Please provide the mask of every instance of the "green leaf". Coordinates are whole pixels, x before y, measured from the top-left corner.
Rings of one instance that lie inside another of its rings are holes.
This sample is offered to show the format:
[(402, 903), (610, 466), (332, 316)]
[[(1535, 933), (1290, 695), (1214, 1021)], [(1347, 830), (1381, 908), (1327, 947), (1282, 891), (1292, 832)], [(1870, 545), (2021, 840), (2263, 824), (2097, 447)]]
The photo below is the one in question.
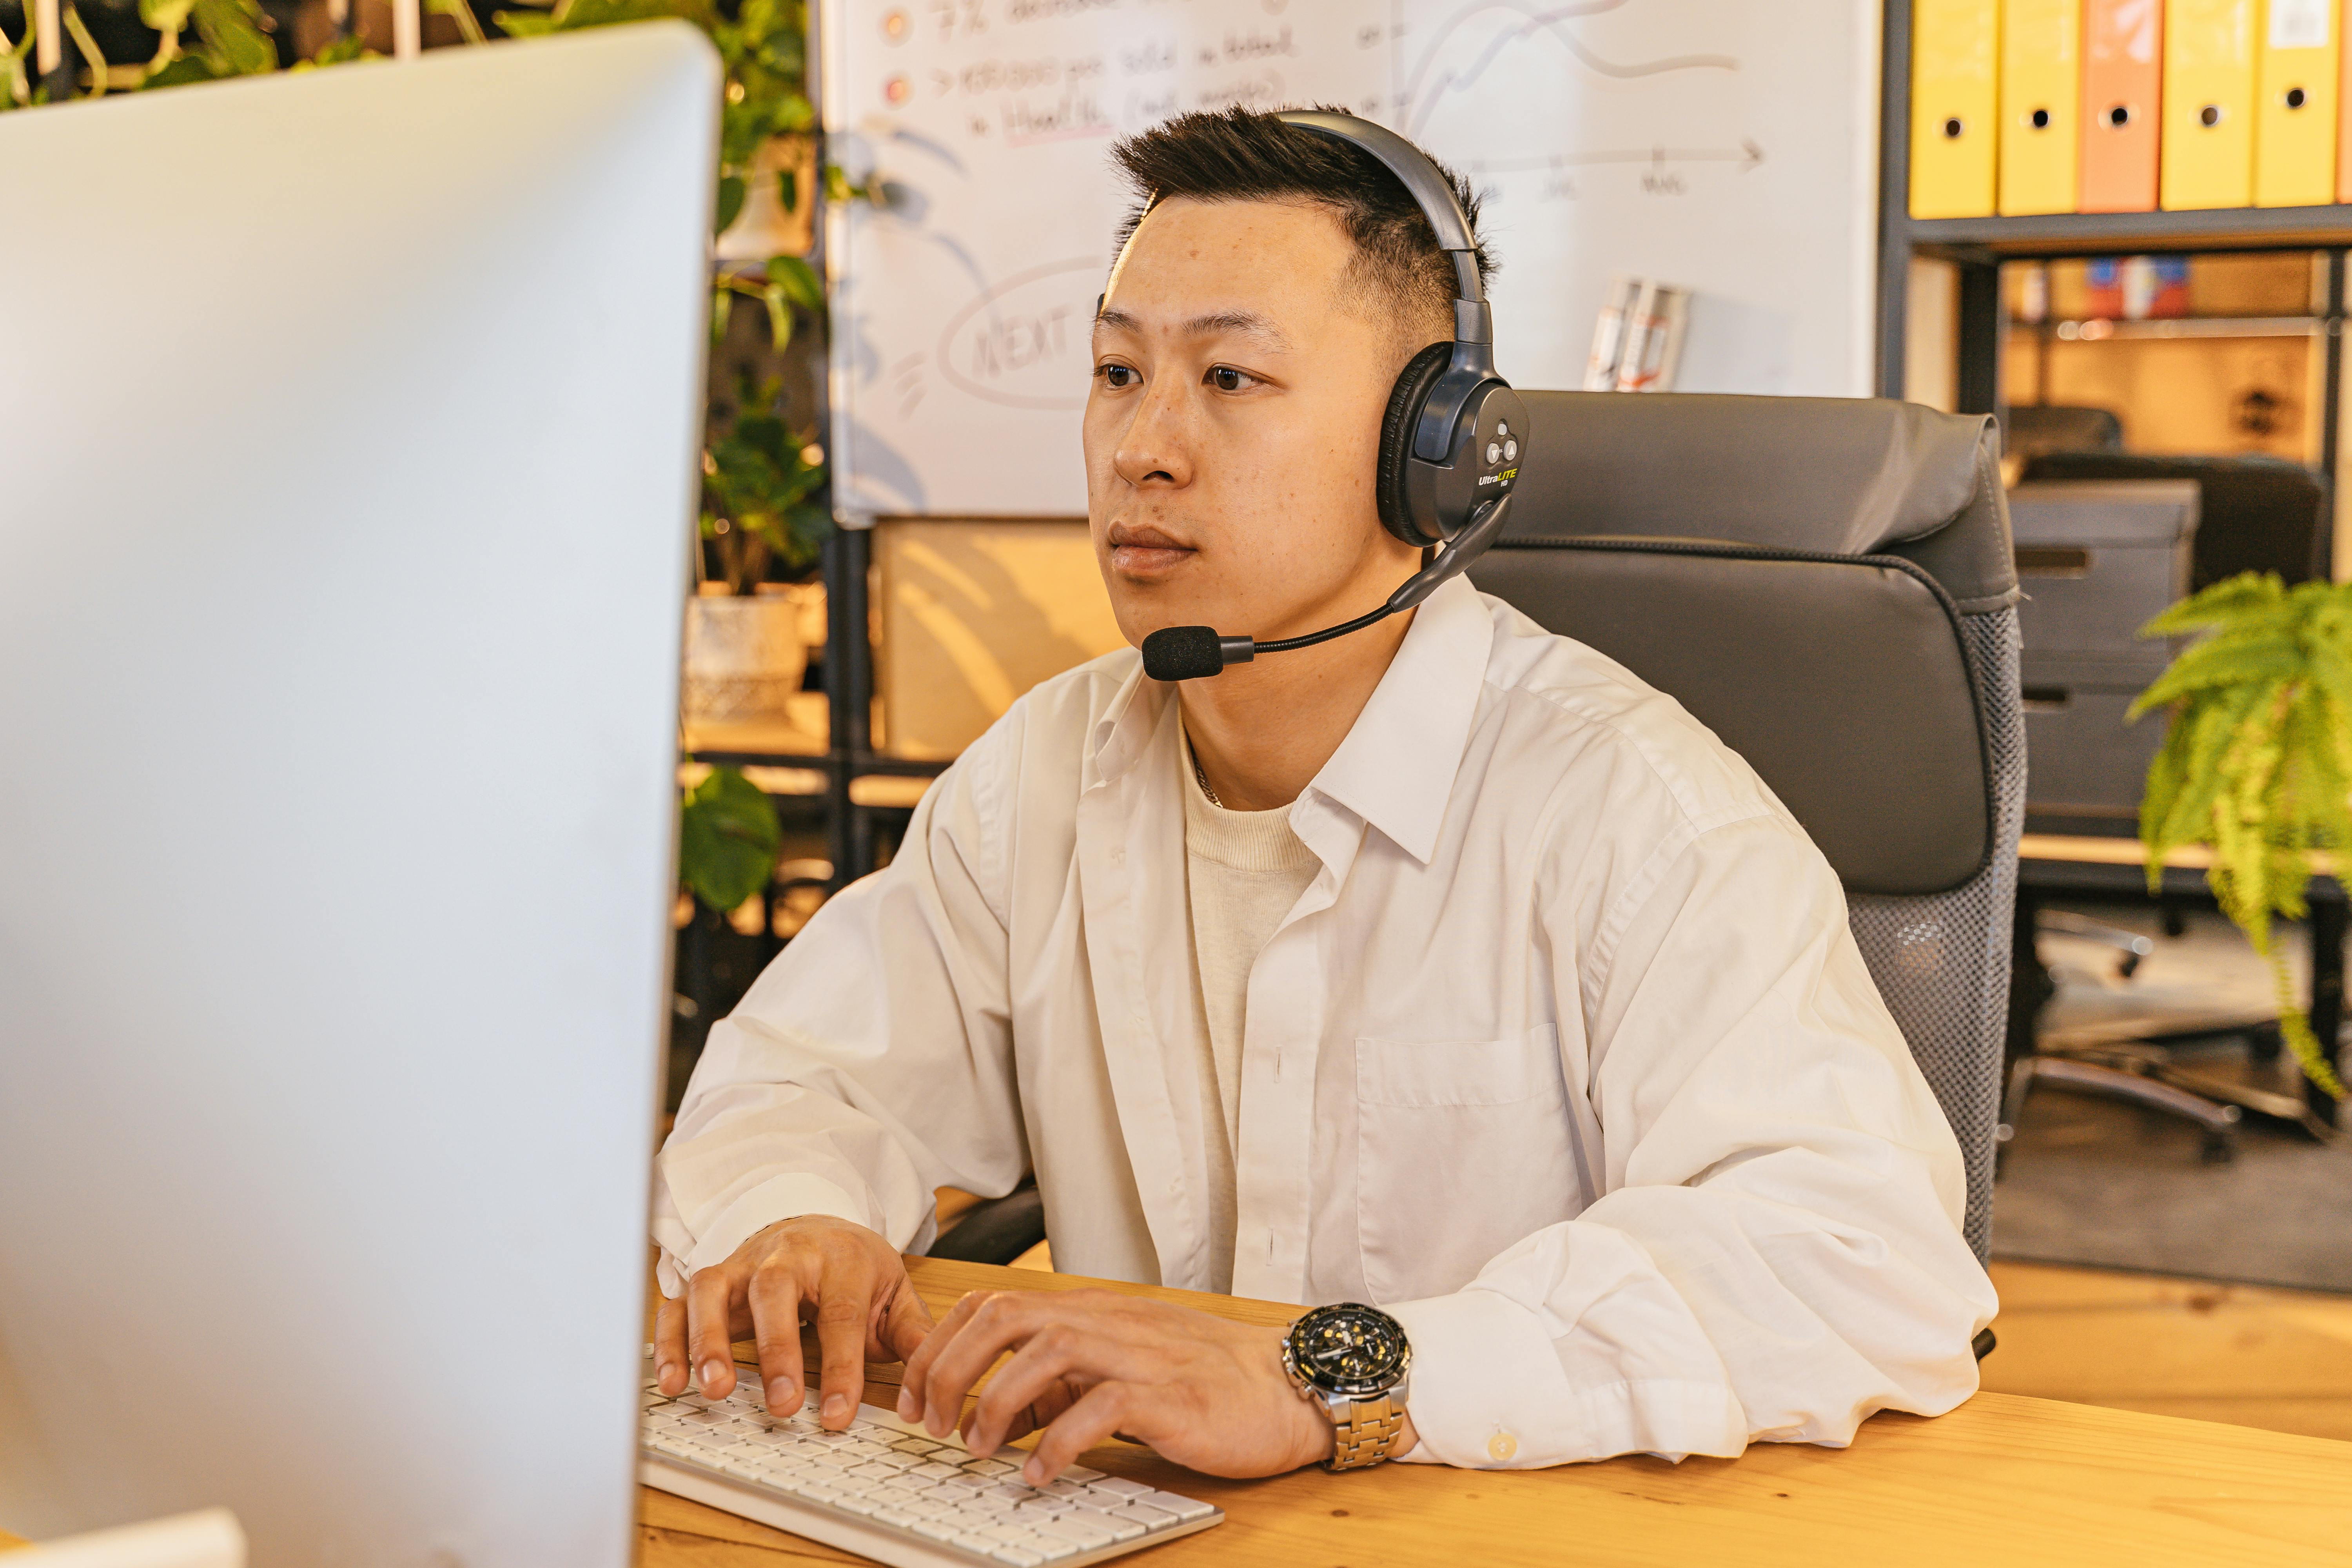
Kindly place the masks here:
[(193, 54), (183, 54), (146, 76), (141, 85), (142, 90), (166, 88), (217, 79), (220, 74), (205, 57)]
[(779, 203), (786, 212), (797, 214), (799, 207), (799, 184), (797, 170), (787, 168), (777, 173)]
[(778, 257), (768, 260), (766, 273), (771, 286), (780, 290), (795, 306), (820, 314), (826, 309), (823, 281), (809, 263), (800, 258)]
[(771, 331), (771, 351), (781, 351), (789, 344), (794, 331), (794, 323), (790, 301), (783, 289), (772, 284), (762, 291), (762, 300), (766, 307)]
[(332, 40), (315, 53), (306, 64), (320, 68), (359, 61), (364, 58), (380, 58), (370, 55), (361, 36), (354, 33)]
[(764, 888), (772, 875), (781, 843), (781, 828), (772, 802), (735, 768), (719, 767), (685, 795), (681, 813), (679, 862), (681, 881), (706, 905), (722, 911), (733, 910)]
[(492, 13), (492, 20), (508, 37), (519, 38), (542, 37), (557, 31), (559, 24), (552, 16), (540, 12), (501, 10)]
[(194, 0), (139, 0), (138, 12), (141, 21), (149, 27), (160, 33), (166, 33), (181, 29), (186, 26)]
[(193, 0), (192, 16), (217, 73), (225, 76), (263, 74), (277, 69), (278, 59), (275, 47), (261, 27), (262, 14), (252, 0)]
[(559, 30), (568, 31), (670, 16), (679, 17), (709, 30), (718, 18), (709, 0), (573, 0), (560, 10)]
[(744, 181), (740, 176), (730, 175), (720, 178), (718, 185), (713, 220), (713, 235), (724, 233), (739, 216), (745, 202), (746, 191)]

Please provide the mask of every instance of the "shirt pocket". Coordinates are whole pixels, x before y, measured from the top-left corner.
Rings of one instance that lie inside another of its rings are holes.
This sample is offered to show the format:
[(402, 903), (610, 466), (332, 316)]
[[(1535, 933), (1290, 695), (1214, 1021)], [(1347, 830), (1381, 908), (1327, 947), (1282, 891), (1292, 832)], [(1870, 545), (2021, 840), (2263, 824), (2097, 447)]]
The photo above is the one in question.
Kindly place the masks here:
[(1538, 1229), (1574, 1216), (1582, 1205), (1574, 1170), (1573, 1140), (1554, 1026), (1545, 1024), (1498, 1040), (1432, 1042), (1362, 1037), (1356, 1041), (1359, 1235), (1366, 1289), (1374, 1301), (1395, 1301), (1448, 1293), (1467, 1284), (1491, 1258)]

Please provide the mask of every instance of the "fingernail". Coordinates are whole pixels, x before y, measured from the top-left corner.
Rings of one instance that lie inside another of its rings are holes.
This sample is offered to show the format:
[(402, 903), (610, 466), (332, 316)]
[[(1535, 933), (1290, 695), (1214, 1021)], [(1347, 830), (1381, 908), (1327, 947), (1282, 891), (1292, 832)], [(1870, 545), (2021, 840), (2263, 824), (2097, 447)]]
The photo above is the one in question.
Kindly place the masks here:
[(845, 1395), (836, 1393), (825, 1396), (823, 1405), (824, 1417), (827, 1420), (845, 1418), (849, 1413), (849, 1402)]
[(764, 1394), (765, 1402), (770, 1411), (780, 1411), (788, 1407), (794, 1391), (789, 1380), (778, 1378), (768, 1383)]
[(1039, 1460), (1034, 1458), (1024, 1465), (1021, 1472), (1025, 1481), (1032, 1486), (1042, 1485), (1044, 1479), (1044, 1468)]
[(700, 1374), (701, 1388), (707, 1393), (712, 1390), (728, 1367), (728, 1363), (713, 1359), (703, 1363)]
[(678, 1370), (676, 1363), (662, 1363), (657, 1365), (656, 1372), (657, 1384), (666, 1389)]
[(897, 1413), (902, 1420), (912, 1421), (919, 1419), (922, 1407), (911, 1390), (902, 1387), (896, 1404)]

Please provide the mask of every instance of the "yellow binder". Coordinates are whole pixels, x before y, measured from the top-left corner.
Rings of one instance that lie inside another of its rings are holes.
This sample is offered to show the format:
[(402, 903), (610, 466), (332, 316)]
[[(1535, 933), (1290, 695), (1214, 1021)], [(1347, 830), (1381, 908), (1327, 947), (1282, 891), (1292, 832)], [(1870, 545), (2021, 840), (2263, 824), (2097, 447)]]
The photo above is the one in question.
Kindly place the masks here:
[(1999, 212), (2007, 215), (2074, 212), (2078, 199), (2080, 50), (2082, 26), (2080, 0), (2004, 0), (2000, 23)]
[(2334, 200), (2340, 37), (2340, 0), (2266, 0), (2258, 45), (2253, 202), (2260, 206), (2325, 205)]
[(2245, 206), (2252, 203), (2256, 0), (2170, 0), (2166, 17), (2161, 152), (2161, 205), (2168, 209)]
[(1910, 210), (1916, 218), (1980, 216), (1994, 213), (1999, 0), (1915, 0), (1914, 21)]

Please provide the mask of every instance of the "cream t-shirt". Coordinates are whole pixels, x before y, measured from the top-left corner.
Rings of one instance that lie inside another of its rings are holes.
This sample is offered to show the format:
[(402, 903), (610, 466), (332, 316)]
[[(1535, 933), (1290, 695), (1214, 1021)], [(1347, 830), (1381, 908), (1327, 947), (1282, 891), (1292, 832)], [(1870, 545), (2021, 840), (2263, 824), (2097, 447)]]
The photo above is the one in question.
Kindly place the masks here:
[(1321, 863), (1289, 826), (1289, 806), (1256, 812), (1234, 811), (1212, 803), (1201, 788), (1188, 739), (1178, 753), (1183, 777), (1187, 891), (1206, 1037), (1195, 1042), (1202, 1103), (1222, 1107), (1222, 1117), (1202, 1116), (1209, 1181), (1213, 1290), (1231, 1291), (1236, 1219), (1234, 1150), (1239, 1147), (1240, 1085), (1249, 977), (1259, 953), (1315, 877)]

